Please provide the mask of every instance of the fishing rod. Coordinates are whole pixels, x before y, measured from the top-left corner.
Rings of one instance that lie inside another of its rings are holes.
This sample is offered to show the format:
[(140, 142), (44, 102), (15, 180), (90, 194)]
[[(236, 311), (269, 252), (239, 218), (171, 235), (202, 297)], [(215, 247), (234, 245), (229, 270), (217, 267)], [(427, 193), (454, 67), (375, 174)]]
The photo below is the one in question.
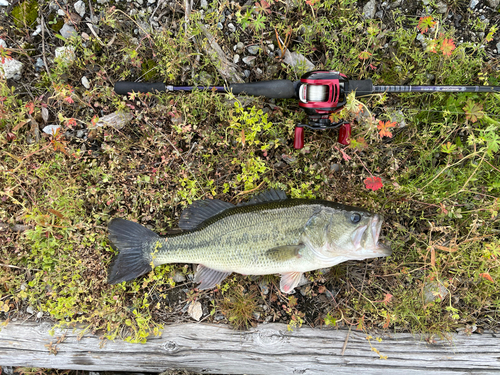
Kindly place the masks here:
[(308, 117), (308, 124), (297, 124), (295, 128), (294, 148), (301, 149), (304, 145), (304, 128), (315, 130), (338, 129), (338, 142), (344, 145), (348, 145), (351, 132), (351, 126), (349, 122), (342, 120), (334, 122), (330, 119), (330, 115), (339, 111), (344, 107), (347, 101), (347, 95), (354, 91), (356, 97), (380, 93), (429, 92), (478, 92), (483, 93), (500, 92), (500, 86), (456, 86), (436, 85), (432, 86), (394, 85), (374, 85), (370, 79), (360, 80), (351, 80), (345, 75), (336, 71), (325, 71), (319, 70), (309, 72), (303, 75), (299, 81), (281, 80), (264, 81), (249, 83), (234, 83), (227, 86), (179, 86), (167, 85), (160, 82), (150, 83), (119, 81), (114, 86), (114, 90), (117, 94), (126, 95), (132, 92), (144, 93), (204, 90), (226, 93), (241, 94), (277, 99), (298, 99), (300, 107), (304, 110)]

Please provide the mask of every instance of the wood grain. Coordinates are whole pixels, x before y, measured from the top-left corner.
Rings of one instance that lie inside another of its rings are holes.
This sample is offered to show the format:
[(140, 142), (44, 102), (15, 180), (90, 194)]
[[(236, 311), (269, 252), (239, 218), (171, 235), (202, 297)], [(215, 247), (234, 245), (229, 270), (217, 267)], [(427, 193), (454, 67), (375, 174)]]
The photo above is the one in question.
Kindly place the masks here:
[[(146, 344), (132, 344), (121, 341), (103, 341), (96, 335), (85, 335), (78, 341), (78, 330), (56, 330), (54, 337), (49, 335), (50, 323), (28, 323), (22, 324), (10, 323), (0, 331), (0, 366), (18, 366), (99, 371), (125, 371), (160, 372), (169, 369), (187, 369), (195, 372), (225, 374), (332, 374), (340, 371), (344, 374), (402, 374), (407, 375), (428, 373), (451, 374), (491, 374), (500, 372), (500, 340), (494, 333), (466, 336), (453, 335), (451, 341), (435, 339), (433, 344), (428, 343), (421, 337), (408, 334), (388, 334), (381, 336), (382, 342), (371, 339), (372, 345), (388, 358), (383, 361), (371, 348), (365, 333), (351, 330), (343, 356), (342, 354), (348, 330), (299, 328), (292, 332), (287, 331), (286, 325), (276, 324), (263, 325), (246, 332), (235, 331), (222, 325), (186, 324), (166, 326), (161, 337), (151, 337)], [(66, 337), (62, 343), (55, 344), (64, 333)], [(56, 354), (49, 353), (50, 343)]]

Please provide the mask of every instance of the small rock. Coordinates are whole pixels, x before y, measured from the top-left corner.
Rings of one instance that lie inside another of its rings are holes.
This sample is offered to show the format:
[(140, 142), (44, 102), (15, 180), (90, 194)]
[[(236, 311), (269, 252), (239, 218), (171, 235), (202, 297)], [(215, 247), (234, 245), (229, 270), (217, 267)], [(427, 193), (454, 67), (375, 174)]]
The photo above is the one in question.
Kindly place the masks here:
[(306, 71), (310, 71), (314, 69), (314, 64), (312, 64), (309, 60), (299, 53), (295, 52), (291, 52), (287, 49), (285, 53), (283, 61), (287, 64), (295, 68), (298, 67), (304, 67)]
[(36, 316), (37, 319), (41, 319), (43, 316), (43, 312), (41, 311), (39, 311)]
[(375, 15), (376, 9), (376, 0), (370, 0), (363, 8), (363, 14), (365, 18), (369, 19), (373, 19)]
[(61, 128), (61, 126), (59, 125), (47, 125), (41, 130), (45, 133), (51, 135), (55, 134), (57, 130)]
[(78, 131), (77, 129), (76, 136), (78, 138), (83, 138), (85, 135), (85, 130), (81, 129), (79, 129)]
[(478, 4), (479, 4), (479, 0), (471, 0), (469, 6), (471, 9), (475, 9)]
[(244, 70), (244, 75), (247, 79), (250, 75), (252, 73), (248, 70)]
[(89, 89), (90, 88), (90, 84), (88, 78), (85, 76), (83, 76), (81, 80), (83, 86), (87, 89)]
[(201, 0), (200, 6), (202, 7), (200, 8), (206, 9), (208, 8), (208, 4), (207, 0)]
[(65, 17), (66, 14), (64, 10), (62, 9), (58, 9), (57, 12), (58, 15), (62, 17)]
[(85, 4), (82, 0), (78, 0), (74, 5), (75, 11), (83, 18), (85, 14), (86, 10), (86, 8)]
[(384, 12), (382, 10), (377, 12), (376, 13), (374, 17), (380, 19), (384, 18), (383, 17)]
[(37, 25), (36, 30), (31, 34), (33, 37), (38, 35), (40, 34), (42, 30), (41, 25)]
[(68, 64), (72, 62), (76, 59), (75, 48), (72, 46), (62, 46), (64, 47), (59, 47), (55, 49), (55, 58), (58, 59), (63, 62)]
[(217, 23), (217, 27), (219, 30), (223, 30), (223, 24), (220, 22)]
[(494, 9), (498, 8), (498, 7), (500, 4), (500, 0), (487, 0), (489, 6)]
[(34, 314), (34, 310), (32, 306), (28, 306), (28, 308), (26, 310), (27, 313), (30, 314)]
[(339, 172), (340, 170), (340, 165), (336, 163), (335, 163), (331, 165), (330, 170), (333, 172)]
[(442, 300), (448, 295), (448, 291), (444, 285), (439, 281), (431, 281), (433, 282), (428, 282), (424, 284), (424, 290), (423, 288), (424, 296), (424, 303), (427, 304), (434, 301), (438, 298)]
[(191, 303), (188, 308), (188, 314), (194, 319), (198, 321), (201, 319), (202, 315), (202, 306), (200, 302), (196, 301), (196, 302)]
[(12, 79), (17, 80), (21, 79), (21, 75), (23, 67), (23, 63), (15, 59), (5, 59), (3, 63), (0, 60), (0, 76), (1, 76), (6, 79)]
[(35, 67), (35, 71), (37, 71), (37, 72), (44, 68), (44, 63), (43, 59), (39, 57), (36, 62), (34, 66)]
[(254, 318), (254, 319), (259, 320), (261, 316), (261, 313), (259, 312), (254, 311), (252, 314)]
[(236, 53), (241, 54), (244, 50), (244, 44), (242, 42), (238, 42), (234, 47), (233, 49)]
[(75, 37), (78, 35), (74, 27), (65, 23), (59, 32), (62, 37), (68, 39), (66, 38)]
[(177, 283), (185, 282), (186, 281), (186, 277), (181, 273), (177, 272), (173, 275), (172, 279)]
[(233, 23), (229, 23), (227, 26), (229, 30), (229, 31), (234, 33), (236, 30), (236, 28), (234, 24)]
[(132, 120), (133, 115), (127, 112), (119, 111), (114, 112), (114, 113), (104, 116), (96, 123), (96, 127), (100, 127), (105, 125), (110, 126), (118, 130), (122, 129), (122, 128)]
[(258, 54), (259, 50), (260, 50), (259, 46), (255, 45), (251, 45), (253, 46), (249, 46), (247, 49), (250, 54), (254, 55)]
[[(14, 368), (12, 367), (7, 366), (3, 366), (1, 367), (2, 371), (2, 374), (7, 375), (14, 375)], [(3, 4), (2, 6), (4, 6)]]
[(264, 279), (262, 279), (258, 284), (261, 290), (262, 294), (267, 295), (269, 292), (268, 282)]
[(219, 321), (225, 319), (225, 316), (223, 314), (219, 313), (218, 313), (214, 315), (214, 319), (215, 321)]
[(240, 59), (240, 55), (236, 54), (235, 54), (233, 58), (233, 63), (236, 64), (238, 63)]
[(256, 57), (254, 56), (247, 56), (242, 59), (242, 60), (245, 64), (251, 67), (253, 67), (255, 65), (255, 61)]
[(500, 55), (500, 42), (496, 44), (497, 54)]
[(274, 51), (275, 49), (275, 48), (274, 44), (270, 43), (272, 44), (268, 44), (267, 47), (269, 50), (270, 51)]
[(6, 43), (5, 40), (1, 39), (0, 40), (0, 46), (4, 48), (8, 48)]
[(448, 7), (448, 6), (445, 2), (441, 1), (437, 1), (439, 2), (436, 2), (436, 9), (438, 13), (443, 14), (447, 11)]

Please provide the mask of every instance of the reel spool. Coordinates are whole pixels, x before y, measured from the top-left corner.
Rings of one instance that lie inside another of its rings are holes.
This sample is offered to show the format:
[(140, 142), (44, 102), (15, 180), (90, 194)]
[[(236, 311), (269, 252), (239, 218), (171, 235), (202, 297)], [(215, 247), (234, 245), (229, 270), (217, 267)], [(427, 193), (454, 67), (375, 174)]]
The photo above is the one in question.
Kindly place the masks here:
[(299, 106), (304, 109), (309, 118), (309, 125), (299, 124), (295, 129), (295, 135), (294, 148), (301, 149), (304, 143), (304, 127), (316, 130), (335, 129), (340, 128), (338, 141), (343, 144), (349, 144), (348, 139), (350, 135), (350, 125), (343, 121), (334, 123), (328, 118), (331, 114), (341, 110), (346, 103), (346, 90), (348, 86), (349, 80), (344, 74), (334, 71), (312, 71), (302, 76), (298, 86)]

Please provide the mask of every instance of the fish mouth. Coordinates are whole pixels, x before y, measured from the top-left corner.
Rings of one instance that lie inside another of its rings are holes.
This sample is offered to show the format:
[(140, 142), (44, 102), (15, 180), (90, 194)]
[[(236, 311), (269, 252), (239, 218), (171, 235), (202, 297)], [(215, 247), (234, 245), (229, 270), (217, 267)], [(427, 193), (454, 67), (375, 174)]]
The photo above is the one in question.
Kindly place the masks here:
[(375, 245), (373, 251), (384, 256), (388, 256), (392, 254), (391, 246), (379, 242), (379, 238), (383, 222), (383, 217), (377, 214), (375, 214), (371, 219), (369, 226), (370, 230), (371, 238), (370, 244), (371, 243)]

